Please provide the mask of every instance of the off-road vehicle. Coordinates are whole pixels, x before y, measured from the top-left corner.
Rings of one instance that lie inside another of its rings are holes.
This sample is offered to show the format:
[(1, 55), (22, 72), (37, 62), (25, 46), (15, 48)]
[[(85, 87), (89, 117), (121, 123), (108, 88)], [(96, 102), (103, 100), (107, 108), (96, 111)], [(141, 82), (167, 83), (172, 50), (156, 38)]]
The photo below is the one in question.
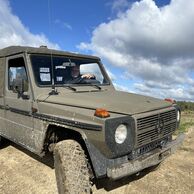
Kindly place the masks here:
[[(124, 92), (116, 91), (99, 58), (94, 56), (90, 56), (54, 50), (49, 49), (45, 47), (36, 48), (28, 47), (12, 46), (0, 50), (0, 134), (1, 138), (8, 139), (20, 145), (42, 157), (49, 152), (53, 152), (57, 184), (59, 193), (91, 193), (91, 180), (105, 178), (114, 180), (137, 173), (146, 168), (159, 164), (177, 148), (183, 140), (183, 136), (179, 136), (173, 141), (172, 136), (173, 132), (178, 128), (180, 120), (180, 109), (176, 104), (150, 97)], [(73, 82), (72, 70), (74, 66), (79, 66), (79, 79)], [(82, 76), (89, 74), (93, 76)]]

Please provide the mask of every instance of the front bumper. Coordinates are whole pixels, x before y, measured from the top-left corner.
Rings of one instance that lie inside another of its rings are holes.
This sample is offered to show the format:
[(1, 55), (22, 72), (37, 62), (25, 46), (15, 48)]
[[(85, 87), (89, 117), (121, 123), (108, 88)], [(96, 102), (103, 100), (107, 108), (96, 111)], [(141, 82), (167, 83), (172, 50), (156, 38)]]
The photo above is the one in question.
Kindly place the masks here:
[(107, 177), (108, 177), (114, 180), (137, 173), (146, 168), (156, 165), (160, 163), (169, 156), (177, 150), (177, 149), (182, 143), (184, 139), (185, 135), (183, 134), (181, 134), (174, 140), (170, 142), (162, 149), (158, 148), (153, 151), (146, 154), (135, 160), (130, 160), (126, 163), (116, 166), (118, 167), (109, 168), (108, 166), (107, 171)]

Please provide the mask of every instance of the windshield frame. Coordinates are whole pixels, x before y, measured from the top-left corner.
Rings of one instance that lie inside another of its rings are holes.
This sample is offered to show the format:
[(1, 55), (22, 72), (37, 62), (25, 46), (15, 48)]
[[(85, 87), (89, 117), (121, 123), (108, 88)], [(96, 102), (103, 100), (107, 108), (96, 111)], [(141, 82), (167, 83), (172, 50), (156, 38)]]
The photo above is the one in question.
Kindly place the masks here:
[[(52, 81), (51, 82), (51, 84), (47, 84), (43, 85), (38, 82), (37, 77), (32, 60), (32, 57), (35, 56), (50, 57), (52, 61), (52, 58), (57, 57), (70, 59), (70, 61), (75, 59), (76, 60), (89, 60), (93, 63), (95, 63), (97, 64), (102, 75), (106, 81), (108, 83), (94, 84), (87, 84), (75, 83), (69, 84), (71, 83), (58, 84), (54, 83), (54, 86), (57, 87), (62, 87), (70, 85), (70, 86), (77, 87), (86, 86), (97, 85), (101, 87), (102, 86), (106, 86), (111, 85), (111, 81), (110, 78), (107, 73), (103, 65), (100, 60), (88, 58), (86, 57), (80, 57), (70, 56), (53, 54), (48, 54), (32, 53), (34, 54), (29, 54), (30, 64), (31, 62), (32, 71), (34, 78), (34, 80), (37, 86), (41, 88), (47, 88), (52, 87)], [(52, 80), (53, 72), (52, 69), (52, 64), (51, 67), (51, 73), (50, 71), (51, 76), (51, 80)]]

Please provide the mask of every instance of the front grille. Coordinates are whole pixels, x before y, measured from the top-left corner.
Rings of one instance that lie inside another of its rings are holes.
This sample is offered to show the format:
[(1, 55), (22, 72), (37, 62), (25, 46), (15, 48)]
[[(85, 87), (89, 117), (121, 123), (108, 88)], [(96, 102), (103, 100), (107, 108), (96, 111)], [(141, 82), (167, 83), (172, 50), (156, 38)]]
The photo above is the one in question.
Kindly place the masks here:
[(171, 110), (162, 113), (156, 114), (142, 118), (138, 118), (137, 121), (137, 147), (139, 147), (145, 145), (162, 138), (169, 135), (170, 134), (176, 130), (176, 110)]

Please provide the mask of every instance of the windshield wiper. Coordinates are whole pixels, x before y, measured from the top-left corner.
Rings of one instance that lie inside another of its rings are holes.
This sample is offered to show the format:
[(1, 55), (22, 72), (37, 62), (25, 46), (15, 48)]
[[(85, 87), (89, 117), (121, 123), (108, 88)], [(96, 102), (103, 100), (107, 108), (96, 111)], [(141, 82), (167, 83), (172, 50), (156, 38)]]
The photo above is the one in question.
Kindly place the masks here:
[[(77, 89), (69, 85), (64, 85), (62, 86), (73, 91), (77, 91)], [(101, 87), (95, 84), (87, 84), (90, 86), (92, 86), (100, 90), (103, 89)], [(85, 84), (82, 85), (83, 87), (84, 85)], [(85, 85), (85, 86), (86, 86), (86, 85)]]
[(69, 85), (64, 85), (62, 86), (73, 91), (77, 91), (76, 88), (73, 87)]
[(90, 86), (94, 86), (96, 88), (100, 90), (102, 89), (99, 85), (95, 84), (89, 84)]

